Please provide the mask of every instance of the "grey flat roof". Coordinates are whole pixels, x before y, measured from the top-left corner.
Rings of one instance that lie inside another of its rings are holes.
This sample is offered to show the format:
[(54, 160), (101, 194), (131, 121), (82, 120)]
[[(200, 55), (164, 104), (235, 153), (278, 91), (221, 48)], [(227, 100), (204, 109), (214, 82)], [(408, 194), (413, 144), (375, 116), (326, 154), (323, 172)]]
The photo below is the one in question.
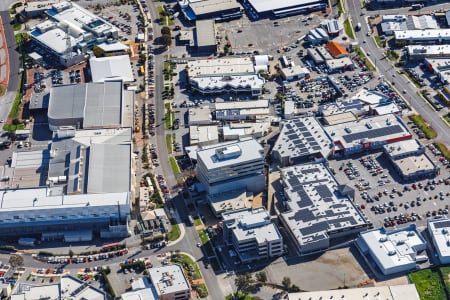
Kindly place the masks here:
[(130, 181), (131, 163), (130, 159), (131, 155), (131, 144), (93, 144), (90, 148), (89, 170), (87, 188), (87, 193), (120, 192), (130, 190)]
[(197, 46), (200, 47), (205, 46), (216, 45), (215, 32), (214, 27), (215, 25), (214, 20), (199, 20), (201, 21), (196, 21), (196, 34)]
[(236, 0), (207, 0), (205, 1), (201, 1), (193, 2), (189, 4), (190, 7), (194, 12), (197, 16), (205, 14), (216, 13), (224, 10), (237, 9), (242, 8)]
[(85, 109), (85, 116), (83, 124), (84, 128), (93, 127), (119, 127), (121, 123), (121, 119), (122, 109), (121, 105), (122, 99), (122, 83), (118, 81), (110, 81), (103, 84), (95, 84), (93, 83), (88, 85), (88, 92)]
[[(256, 140), (252, 139), (246, 139), (248, 140), (236, 141), (227, 143), (223, 143), (217, 144), (210, 146), (206, 146), (199, 150), (197, 154), (198, 159), (201, 159), (207, 169), (211, 170), (228, 166), (232, 165), (236, 165), (246, 163), (253, 161), (259, 161), (263, 160), (263, 151), (262, 147)], [(227, 159), (219, 159), (216, 153), (216, 150), (223, 149), (225, 148), (231, 151), (240, 151), (238, 155), (231, 157)]]
[(49, 118), (61, 119), (78, 118), (83, 118), (84, 112), (85, 101), (87, 90), (87, 84), (73, 84), (71, 85), (64, 85), (53, 87), (51, 88), (50, 95), (48, 113)]
[(121, 123), (122, 107), (122, 83), (119, 81), (109, 81), (102, 83), (97, 83), (75, 84), (58, 86), (51, 89), (50, 94), (48, 113), (49, 118), (54, 119), (83, 119), (83, 128), (96, 127), (120, 127)]

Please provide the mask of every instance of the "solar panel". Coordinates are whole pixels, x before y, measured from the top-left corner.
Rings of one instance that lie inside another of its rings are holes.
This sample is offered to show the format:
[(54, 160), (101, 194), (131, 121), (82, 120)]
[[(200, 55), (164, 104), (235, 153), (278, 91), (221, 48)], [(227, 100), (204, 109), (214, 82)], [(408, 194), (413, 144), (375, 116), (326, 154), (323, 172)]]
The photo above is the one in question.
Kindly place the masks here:
[(328, 186), (324, 185), (319, 185), (315, 187), (315, 188), (319, 195), (322, 199), (325, 198), (332, 197), (333, 195), (331, 191), (329, 190)]
[(309, 169), (303, 169), (302, 168), (301, 173), (307, 175), (305, 174), (316, 173), (320, 173), (320, 170), (317, 168), (313, 168)]
[(360, 140), (364, 138), (374, 139), (382, 136), (386, 136), (403, 132), (403, 128), (399, 125), (394, 125), (394, 126), (379, 128), (351, 134), (346, 135), (342, 136), (345, 141), (345, 142), (349, 143), (356, 140)]
[(303, 236), (304, 235), (310, 235), (318, 232), (322, 232), (328, 229), (329, 227), (327, 223), (325, 222), (320, 222), (313, 224), (310, 226), (303, 228), (299, 229)]
[(312, 135), (310, 132), (306, 131), (304, 133), (303, 131), (303, 136), (306, 137), (311, 137)]
[(443, 221), (434, 223), (435, 228), (438, 229), (443, 228), (450, 227), (450, 220), (446, 220), (448, 221)]
[(322, 150), (321, 149), (321, 147), (319, 146), (313, 146), (312, 149), (316, 151)]

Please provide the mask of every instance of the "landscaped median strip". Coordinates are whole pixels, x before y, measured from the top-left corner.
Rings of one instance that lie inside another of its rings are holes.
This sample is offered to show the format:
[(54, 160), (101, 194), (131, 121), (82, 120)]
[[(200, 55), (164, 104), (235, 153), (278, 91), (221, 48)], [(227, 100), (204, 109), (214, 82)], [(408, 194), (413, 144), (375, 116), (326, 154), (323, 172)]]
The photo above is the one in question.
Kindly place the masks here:
[(426, 122), (420, 115), (412, 115), (408, 118), (426, 135), (424, 136), (428, 139), (432, 139), (436, 137), (438, 135), (437, 134), (431, 126), (431, 125)]

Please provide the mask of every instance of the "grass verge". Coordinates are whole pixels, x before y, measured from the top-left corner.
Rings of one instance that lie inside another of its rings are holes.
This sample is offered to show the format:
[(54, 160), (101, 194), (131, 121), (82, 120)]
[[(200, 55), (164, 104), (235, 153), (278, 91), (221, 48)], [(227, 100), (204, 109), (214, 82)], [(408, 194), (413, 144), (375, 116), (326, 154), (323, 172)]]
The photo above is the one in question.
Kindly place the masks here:
[(158, 6), (157, 8), (159, 17), (161, 21), (161, 24), (164, 25), (168, 26), (173, 25), (175, 24), (173, 20), (169, 17), (167, 12), (163, 6)]
[(168, 154), (172, 154), (173, 147), (172, 146), (172, 134), (166, 134), (166, 145)]
[(195, 226), (199, 226), (202, 225), (202, 220), (199, 218), (195, 218), (194, 220), (194, 224)]
[(415, 284), (419, 294), (421, 300), (445, 300), (446, 298), (445, 292), (440, 280), (438, 272), (433, 271), (430, 269), (427, 269), (409, 274), (408, 276), (411, 282)]
[(168, 233), (167, 237), (169, 241), (173, 241), (177, 240), (180, 236), (181, 232), (178, 224), (172, 224), (172, 230)]
[(383, 48), (386, 47), (386, 43), (385, 39), (383, 42), (381, 39), (377, 34), (375, 37), (374, 35), (374, 39), (376, 43), (379, 48)]
[(447, 114), (443, 116), (444, 121), (447, 122), (448, 125), (450, 125), (450, 115)]
[(0, 96), (4, 96), (6, 93), (7, 88), (4, 86), (0, 85)]
[(371, 71), (375, 71), (375, 67), (372, 64), (367, 58), (363, 52), (359, 47), (356, 47), (355, 49), (355, 53), (357, 53), (358, 57), (363, 61), (367, 68)]
[(344, 10), (343, 6), (342, 1), (339, 1), (337, 5), (338, 7), (338, 11), (339, 15), (340, 15), (344, 14)]
[(435, 143), (435, 144), (438, 149), (449, 162), (450, 160), (450, 152), (446, 145), (442, 143), (439, 142)]
[(20, 106), (23, 95), (22, 93), (18, 92), (15, 98), (9, 114), (8, 117), (12, 119), (15, 119), (19, 117), (20, 110)]
[(179, 253), (178, 256), (181, 258), (182, 262), (182, 268), (188, 271), (192, 271), (193, 272), (192, 277), (194, 279), (201, 279), (202, 277), (199, 269), (197, 263), (194, 262), (188, 255)]
[(421, 88), (420, 83), (412, 76), (408, 72), (404, 72), (404, 74), (417, 88)]
[(171, 112), (170, 103), (165, 103), (165, 129), (167, 130), (171, 129), (172, 126), (171, 121)]
[(351, 39), (355, 39), (355, 37), (352, 26), (350, 20), (351, 19), (346, 19), (344, 22), (344, 29), (347, 36)]
[(170, 164), (174, 174), (179, 174), (180, 172), (180, 170), (175, 158), (171, 157), (169, 158)]
[(436, 137), (437, 135), (433, 128), (419, 115), (413, 115), (408, 118), (412, 121), (413, 121), (416, 126), (424, 133), (426, 138), (428, 139), (432, 139)]

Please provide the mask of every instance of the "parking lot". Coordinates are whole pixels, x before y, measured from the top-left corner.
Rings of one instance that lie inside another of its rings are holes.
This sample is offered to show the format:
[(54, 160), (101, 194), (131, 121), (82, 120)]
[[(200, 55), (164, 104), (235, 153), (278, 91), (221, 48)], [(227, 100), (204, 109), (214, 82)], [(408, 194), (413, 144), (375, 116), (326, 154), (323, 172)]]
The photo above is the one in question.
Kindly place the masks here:
[[(341, 184), (345, 183), (355, 188), (355, 202), (359, 208), (375, 226), (396, 227), (405, 223), (414, 222), (419, 226), (424, 226), (428, 217), (448, 214), (448, 204), (446, 200), (450, 194), (450, 187), (448, 179), (448, 173), (444, 167), (439, 176), (433, 179), (427, 179), (410, 182), (403, 182), (390, 163), (384, 156), (382, 152), (367, 154), (355, 155), (339, 160), (329, 160), (330, 165), (334, 171), (337, 181)], [(430, 149), (427, 149), (429, 155), (439, 165), (438, 157), (431, 153)]]

